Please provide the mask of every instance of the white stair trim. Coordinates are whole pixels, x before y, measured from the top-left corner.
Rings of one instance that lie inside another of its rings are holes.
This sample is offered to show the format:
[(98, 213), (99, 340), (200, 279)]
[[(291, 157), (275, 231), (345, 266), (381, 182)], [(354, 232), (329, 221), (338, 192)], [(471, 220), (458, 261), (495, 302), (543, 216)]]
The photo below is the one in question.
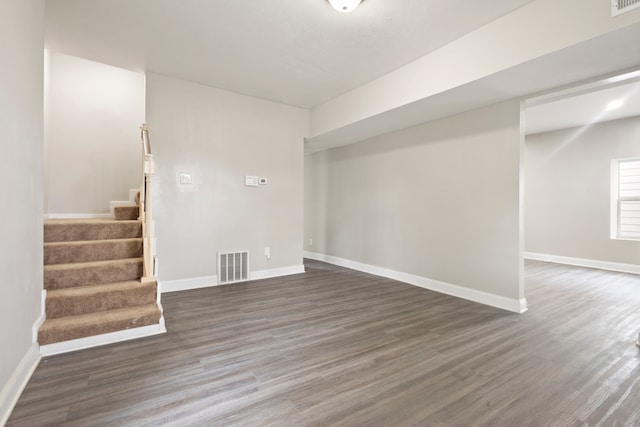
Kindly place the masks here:
[(32, 327), (32, 342), (37, 343), (38, 341), (38, 332), (40, 328), (46, 319), (46, 300), (47, 290), (43, 289), (41, 292), (41, 305), (40, 310), (41, 310), (40, 314), (38, 318), (34, 323)]
[(161, 334), (166, 332), (164, 317), (161, 317), (159, 324), (150, 325), (87, 337), (50, 344), (40, 346), (40, 353), (43, 357), (66, 353), (79, 350), (101, 346), (155, 335)]
[(0, 391), (0, 426), (4, 426), (6, 423), (21, 394), (39, 363), (41, 358), (39, 348), (37, 343), (33, 343), (22, 358), (4, 386)]
[(304, 257), (340, 266), (399, 281), (426, 289), (498, 308), (512, 312), (519, 313), (523, 313), (527, 311), (527, 302), (525, 298), (519, 299), (514, 299), (469, 288), (453, 284), (385, 268), (362, 263), (346, 259), (323, 254), (305, 251)]
[(135, 200), (137, 193), (141, 191), (139, 187), (138, 189), (129, 189), (129, 202), (133, 203), (135, 206)]
[(66, 213), (62, 214), (53, 213), (43, 214), (44, 220), (51, 219), (114, 219), (113, 214), (101, 213), (79, 214), (81, 213), (69, 214)]

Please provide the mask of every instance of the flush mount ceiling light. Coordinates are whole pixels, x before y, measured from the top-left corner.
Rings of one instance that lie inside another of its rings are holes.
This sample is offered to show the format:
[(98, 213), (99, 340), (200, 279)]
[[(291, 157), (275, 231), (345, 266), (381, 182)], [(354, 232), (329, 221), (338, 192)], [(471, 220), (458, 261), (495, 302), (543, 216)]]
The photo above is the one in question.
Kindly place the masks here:
[(353, 10), (360, 4), (362, 0), (328, 0), (331, 5), (335, 9), (340, 12), (345, 12), (343, 13), (349, 12)]

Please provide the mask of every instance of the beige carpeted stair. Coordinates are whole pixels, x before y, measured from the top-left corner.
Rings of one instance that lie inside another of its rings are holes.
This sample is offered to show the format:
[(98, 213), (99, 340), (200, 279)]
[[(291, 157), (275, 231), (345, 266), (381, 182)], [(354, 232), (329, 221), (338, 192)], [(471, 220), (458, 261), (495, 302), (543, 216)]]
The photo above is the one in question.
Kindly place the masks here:
[(142, 237), (142, 224), (138, 221), (116, 221), (108, 219), (74, 220), (70, 219), (66, 220), (53, 220), (47, 221), (44, 230), (44, 242), (82, 241), (111, 239), (134, 238)]
[(115, 207), (114, 215), (121, 220), (92, 219), (66, 220), (46, 220), (44, 226), (44, 286), (47, 291), (46, 300), (46, 319), (39, 331), (39, 344), (44, 345), (159, 323), (161, 315), (156, 299), (157, 286), (156, 282), (142, 283), (140, 279), (143, 270), (141, 224), (138, 220), (138, 206)]
[(139, 279), (142, 274), (142, 258), (131, 258), (127, 259), (73, 263), (50, 265), (44, 266), (44, 285), (46, 290), (100, 284), (114, 282), (127, 281)]
[(147, 304), (149, 305), (122, 308), (95, 313), (51, 319), (46, 320), (39, 332), (39, 341), (41, 345), (54, 343), (106, 333), (159, 323), (160, 313), (156, 304)]
[(83, 241), (59, 242), (50, 242), (44, 244), (44, 261), (45, 265), (70, 263), (75, 262), (81, 262), (111, 260), (127, 258), (136, 258), (142, 256), (142, 238), (138, 238)]
[(120, 220), (137, 220), (139, 216), (139, 206), (119, 206), (114, 208), (114, 215), (115, 219)]

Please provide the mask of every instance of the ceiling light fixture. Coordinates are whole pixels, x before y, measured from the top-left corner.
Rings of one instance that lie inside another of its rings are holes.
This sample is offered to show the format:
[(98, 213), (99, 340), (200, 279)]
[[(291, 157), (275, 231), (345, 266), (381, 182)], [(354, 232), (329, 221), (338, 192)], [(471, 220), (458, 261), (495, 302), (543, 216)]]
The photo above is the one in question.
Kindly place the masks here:
[(343, 13), (349, 12), (353, 10), (360, 4), (362, 0), (328, 0), (332, 7), (338, 11)]

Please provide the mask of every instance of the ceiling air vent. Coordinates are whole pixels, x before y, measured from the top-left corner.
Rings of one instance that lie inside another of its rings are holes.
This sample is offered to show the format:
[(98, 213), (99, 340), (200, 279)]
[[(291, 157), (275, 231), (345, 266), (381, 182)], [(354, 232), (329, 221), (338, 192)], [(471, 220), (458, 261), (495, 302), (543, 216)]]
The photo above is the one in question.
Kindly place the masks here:
[(640, 7), (640, 0), (612, 0), (612, 16), (616, 16), (630, 11)]

